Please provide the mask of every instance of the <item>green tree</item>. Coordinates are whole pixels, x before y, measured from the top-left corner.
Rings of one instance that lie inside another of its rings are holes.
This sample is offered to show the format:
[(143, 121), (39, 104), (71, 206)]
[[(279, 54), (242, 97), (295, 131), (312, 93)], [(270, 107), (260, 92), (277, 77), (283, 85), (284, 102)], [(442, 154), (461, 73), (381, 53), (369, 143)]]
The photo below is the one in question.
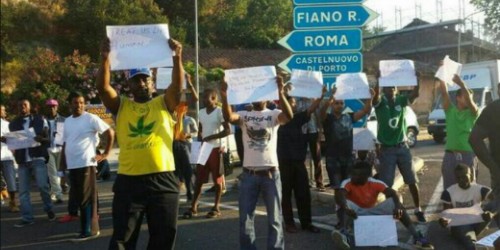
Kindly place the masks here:
[(90, 55), (92, 59), (97, 59), (99, 50), (100, 43), (105, 36), (106, 25), (125, 25), (138, 24), (167, 23), (168, 21), (157, 4), (152, 0), (67, 0), (65, 7), (66, 11), (64, 16), (58, 20), (57, 25), (61, 31), (59, 42), (56, 47), (61, 48), (61, 54), (70, 54), (76, 47), (81, 53)]
[(489, 32), (488, 32), (493, 38), (498, 46), (500, 43), (500, 10), (500, 0), (470, 0), (470, 3), (476, 6), (479, 10), (483, 11), (486, 17), (485, 20), (485, 25)]

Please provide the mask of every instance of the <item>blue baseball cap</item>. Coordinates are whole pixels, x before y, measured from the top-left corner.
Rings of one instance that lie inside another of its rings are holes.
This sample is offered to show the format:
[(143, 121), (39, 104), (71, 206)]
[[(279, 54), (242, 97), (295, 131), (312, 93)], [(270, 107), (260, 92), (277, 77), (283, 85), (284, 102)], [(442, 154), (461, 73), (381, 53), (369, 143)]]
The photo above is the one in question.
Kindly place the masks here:
[(151, 71), (147, 68), (139, 68), (137, 69), (131, 69), (129, 72), (128, 79), (130, 79), (137, 75), (145, 75), (149, 77), (151, 77)]

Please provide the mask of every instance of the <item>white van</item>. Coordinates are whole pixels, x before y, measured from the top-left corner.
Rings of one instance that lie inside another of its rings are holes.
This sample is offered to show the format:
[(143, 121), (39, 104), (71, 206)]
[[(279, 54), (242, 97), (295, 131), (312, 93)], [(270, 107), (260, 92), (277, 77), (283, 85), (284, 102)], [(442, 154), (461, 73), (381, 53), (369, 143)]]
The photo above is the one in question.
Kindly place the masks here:
[[(500, 60), (493, 60), (489, 61), (466, 64), (462, 66), (461, 77), (467, 85), (473, 92), (473, 99), (480, 111), (487, 105), (494, 100), (498, 99), (497, 89), (496, 89), (499, 82)], [(434, 141), (438, 143), (444, 143), (446, 136), (446, 123), (445, 114), (441, 102), (441, 95), (439, 94), (435, 101), (434, 109), (432, 111), (429, 115), (428, 120), (429, 124), (428, 129), (428, 133), (433, 136)], [(456, 93), (457, 88), (449, 88), (450, 99), (456, 106)]]

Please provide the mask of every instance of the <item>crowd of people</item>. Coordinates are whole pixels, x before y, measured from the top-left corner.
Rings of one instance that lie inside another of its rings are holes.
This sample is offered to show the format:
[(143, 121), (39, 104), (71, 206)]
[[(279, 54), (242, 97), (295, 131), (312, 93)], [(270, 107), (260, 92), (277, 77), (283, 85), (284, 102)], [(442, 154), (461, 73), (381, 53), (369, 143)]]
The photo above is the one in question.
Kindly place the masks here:
[[(105, 162), (116, 139), (120, 149), (118, 169), (113, 188), (114, 193), (112, 207), (113, 232), (108, 249), (135, 249), (142, 220), (146, 215), (149, 232), (148, 249), (173, 249), (178, 229), (180, 185), (186, 185), (186, 198), (192, 202), (190, 208), (181, 214), (182, 218), (189, 219), (198, 215), (198, 205), (203, 185), (212, 176), (215, 189), (215, 201), (206, 218), (222, 217), (220, 206), (226, 188), (221, 158), (225, 150), (221, 140), (231, 133), (230, 124), (236, 125), (235, 135), (243, 170), (238, 179), (239, 239), (241, 249), (256, 249), (255, 210), (259, 196), (263, 197), (268, 219), (267, 249), (285, 249), (285, 232), (291, 234), (299, 232), (293, 216), (292, 193), (295, 198), (301, 230), (313, 233), (321, 232), (312, 224), (310, 185), (305, 162), (309, 146), (314, 169), (314, 180), (317, 190), (334, 189), (338, 223), (332, 235), (335, 245), (341, 249), (353, 247), (352, 221), (363, 215), (392, 215), (403, 223), (413, 237), (415, 246), (422, 249), (433, 249), (432, 245), (414, 224), (427, 222), (422, 209), (417, 175), (406, 139), (405, 110), (419, 95), (418, 84), (409, 95), (399, 94), (396, 88), (375, 86), (362, 109), (353, 113), (344, 113), (345, 101), (335, 99), (335, 88), (328, 97), (324, 88), (319, 98), (305, 101), (301, 108), (297, 98), (290, 96), (281, 76), (276, 77), (279, 100), (272, 102), (263, 101), (234, 107), (228, 104), (228, 84), (223, 80), (219, 89), (205, 89), (202, 96), (204, 108), (200, 110), (199, 123), (187, 115), (189, 103), (182, 85), (186, 82), (194, 102), (198, 101), (198, 95), (182, 65), (182, 45), (171, 38), (168, 43), (173, 52), (172, 82), (164, 92), (155, 95), (151, 70), (145, 68), (129, 70), (127, 79), (133, 98), (119, 96), (110, 83), (110, 42), (106, 39), (101, 48), (101, 62), (97, 76), (97, 86), (102, 103), (114, 115), (116, 126), (112, 128), (98, 117), (85, 111), (85, 97), (79, 93), (71, 93), (68, 100), (72, 115), (65, 118), (58, 114), (59, 100), (46, 100), (47, 112), (43, 115), (31, 112), (30, 99), (18, 100), (18, 115), (7, 123), (5, 105), (1, 107), (2, 142), (1, 169), (5, 185), (2, 189), (2, 196), (9, 197), (9, 211), (21, 214), (21, 219), (14, 227), (30, 226), (35, 222), (30, 195), (31, 180), (34, 175), (48, 220), (56, 220), (53, 203), (63, 203), (64, 183), (69, 183), (68, 214), (58, 220), (62, 223), (80, 219), (80, 230), (76, 242), (93, 239), (100, 235), (96, 178), (104, 176)], [(464, 82), (457, 75), (452, 79), (459, 87), (455, 105), (450, 99), (445, 82), (439, 82), (445, 112), (448, 137), (442, 167), (444, 190), (442, 197), (444, 209), (467, 207), (479, 204), (484, 206), (483, 223), (450, 227), (450, 234), (468, 249), (473, 249), (478, 235), (492, 219), (499, 225), (498, 211), (500, 203), (500, 122), (496, 115), (500, 112), (500, 100), (493, 101), (480, 115)], [(378, 120), (378, 164), (366, 157), (366, 153), (353, 154), (353, 123), (369, 115), (373, 107)], [(205, 165), (195, 165), (193, 186), (193, 168), (189, 160), (192, 139), (211, 144), (213, 149)], [(401, 202), (397, 191), (392, 188), (397, 167), (413, 198), (415, 223)], [(6, 146), (8, 132), (22, 132), (33, 135), (32, 145), (10, 151)], [(475, 183), (477, 172), (477, 158), (489, 168), (492, 181), (492, 189)], [(322, 131), (326, 141), (325, 159), (329, 184), (324, 184), (319, 143)], [(102, 154), (98, 149), (100, 135), (106, 139)], [(386, 201), (376, 203), (379, 193), (386, 195)], [(448, 218), (440, 218), (439, 223), (446, 227), (449, 223)], [(487, 137), (490, 143), (488, 148), (484, 142)], [(14, 161), (17, 165), (17, 184)]]

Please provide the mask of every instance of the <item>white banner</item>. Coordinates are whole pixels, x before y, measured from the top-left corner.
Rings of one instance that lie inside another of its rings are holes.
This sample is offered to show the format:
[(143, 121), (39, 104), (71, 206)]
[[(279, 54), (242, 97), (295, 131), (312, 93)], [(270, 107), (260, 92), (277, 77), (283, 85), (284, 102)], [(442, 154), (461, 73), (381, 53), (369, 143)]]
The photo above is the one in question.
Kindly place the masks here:
[(228, 85), (228, 103), (231, 105), (256, 102), (262, 101), (275, 100), (279, 99), (276, 78), (276, 70), (274, 66), (261, 66), (259, 67), (254, 67), (237, 69), (225, 70), (225, 79)]
[(457, 226), (473, 224), (483, 222), (482, 215), (483, 211), (480, 206), (480, 203), (471, 207), (461, 208), (455, 208), (444, 210), (441, 215), (441, 217), (445, 218), (450, 220), (448, 226)]
[(29, 128), (29, 130), (28, 131), (24, 130), (15, 131), (4, 134), (4, 136), (6, 139), (6, 143), (9, 150), (25, 149), (39, 146), (41, 145), (40, 143), (35, 141), (34, 138), (36, 136), (35, 132), (33, 128)]
[(461, 70), (462, 68), (462, 64), (456, 62), (450, 59), (448, 55), (447, 54), (443, 60), (443, 64), (438, 70), (434, 76), (445, 82), (448, 86), (452, 86), (455, 85), (452, 80), (454, 74), (460, 75)]
[(417, 79), (415, 73), (415, 68), (413, 60), (382, 60), (379, 63), (380, 74), (379, 83), (379, 87), (394, 86), (417, 86)]
[(146, 68), (169, 67), (173, 67), (173, 61), (172, 57), (173, 53), (168, 44), (169, 33), (167, 24), (152, 24), (148, 25), (133, 25), (111, 26), (106, 26), (106, 30), (107, 36), (110, 40), (111, 50), (109, 56), (111, 64), (111, 70), (121, 70), (139, 68)]
[(353, 128), (353, 150), (368, 150), (368, 151), (376, 149), (375, 144), (377, 140), (375, 134), (367, 128)]
[(291, 91), (287, 93), (291, 96), (299, 97), (312, 98), (320, 98), (322, 93), (323, 83), (323, 79), (322, 72), (318, 71), (313, 71), (299, 70), (293, 69), (290, 81), (291, 87)]
[(354, 229), (355, 243), (357, 247), (372, 246), (398, 246), (398, 241), (397, 230), (395, 221), (392, 215), (380, 215), (378, 216), (358, 216), (358, 218), (354, 220)]
[(342, 74), (337, 77), (335, 85), (337, 89), (334, 96), (336, 100), (359, 99), (364, 99), (371, 98), (371, 96), (369, 88), (369, 84), (365, 73), (351, 73), (347, 74)]
[(190, 162), (192, 164), (196, 164), (205, 165), (211, 153), (213, 148), (212, 144), (208, 143), (204, 143), (197, 141), (193, 141), (191, 145)]

